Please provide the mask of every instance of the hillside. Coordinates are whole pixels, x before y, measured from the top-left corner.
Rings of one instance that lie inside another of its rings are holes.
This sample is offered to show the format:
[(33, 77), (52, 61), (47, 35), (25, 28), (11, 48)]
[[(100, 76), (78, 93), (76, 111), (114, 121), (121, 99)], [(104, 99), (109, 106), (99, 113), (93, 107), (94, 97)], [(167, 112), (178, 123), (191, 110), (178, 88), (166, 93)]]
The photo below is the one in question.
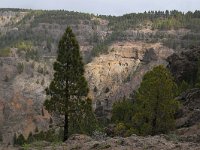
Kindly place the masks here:
[(177, 11), (167, 12), (148, 12), (136, 14), (135, 13), (117, 17), (113, 16), (96, 16), (92, 14), (64, 11), (50, 11), (11, 9), (0, 9), (0, 107), (0, 137), (2, 137), (4, 143), (12, 143), (14, 132), (18, 135), (22, 133), (27, 138), (30, 132), (34, 133), (36, 128), (43, 130), (49, 129), (50, 115), (44, 110), (43, 105), (45, 98), (44, 90), (48, 85), (53, 74), (52, 63), (55, 61), (58, 42), (66, 27), (71, 26), (78, 39), (86, 67), (85, 75), (89, 83), (90, 91), (90, 95), (93, 100), (93, 106), (98, 117), (103, 119), (110, 118), (110, 113), (113, 102), (127, 96), (137, 89), (145, 73), (155, 66), (162, 64), (167, 66), (169, 61), (168, 57), (185, 53), (186, 49), (190, 52), (192, 47), (198, 47), (200, 44), (200, 12), (197, 11), (193, 13), (189, 12), (185, 14)]

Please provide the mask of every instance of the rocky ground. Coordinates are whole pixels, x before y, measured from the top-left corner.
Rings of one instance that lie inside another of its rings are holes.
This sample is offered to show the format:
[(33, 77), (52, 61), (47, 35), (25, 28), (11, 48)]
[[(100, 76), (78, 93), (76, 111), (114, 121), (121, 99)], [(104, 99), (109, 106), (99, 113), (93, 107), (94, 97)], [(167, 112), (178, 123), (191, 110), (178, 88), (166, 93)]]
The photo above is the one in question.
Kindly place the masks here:
[(109, 138), (100, 139), (98, 140), (85, 135), (72, 135), (66, 142), (62, 143), (49, 143), (44, 141), (31, 144), (32, 145), (26, 145), (22, 147), (0, 146), (0, 150), (17, 150), (21, 149), (36, 150), (40, 149), (47, 150), (55, 150), (53, 149), (60, 150), (98, 150), (102, 149), (113, 150), (163, 150), (198, 150), (200, 149), (200, 145), (199, 143), (187, 142), (183, 142), (179, 141), (175, 138), (172, 136), (161, 135), (157, 136), (152, 136), (142, 137), (134, 135), (131, 136), (126, 138), (119, 137)]

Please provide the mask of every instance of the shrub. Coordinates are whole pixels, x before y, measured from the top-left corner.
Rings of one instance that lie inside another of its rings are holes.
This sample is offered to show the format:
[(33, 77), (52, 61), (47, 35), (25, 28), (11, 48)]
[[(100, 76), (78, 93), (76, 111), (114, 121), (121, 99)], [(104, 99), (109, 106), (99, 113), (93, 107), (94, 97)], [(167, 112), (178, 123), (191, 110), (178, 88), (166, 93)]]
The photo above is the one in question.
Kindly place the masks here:
[(10, 56), (11, 51), (10, 48), (3, 48), (5, 49), (1, 49), (0, 52), (0, 57), (6, 57)]

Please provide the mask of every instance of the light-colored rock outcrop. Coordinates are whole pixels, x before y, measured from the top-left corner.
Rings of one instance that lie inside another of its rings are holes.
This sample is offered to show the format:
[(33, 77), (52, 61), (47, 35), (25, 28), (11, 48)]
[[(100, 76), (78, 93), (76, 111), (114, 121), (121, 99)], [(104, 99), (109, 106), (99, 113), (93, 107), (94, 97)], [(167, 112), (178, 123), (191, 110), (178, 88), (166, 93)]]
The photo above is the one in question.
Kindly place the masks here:
[(108, 54), (104, 54), (97, 57), (90, 63), (86, 65), (86, 77), (89, 82), (90, 92), (90, 96), (94, 99), (93, 103), (95, 109), (102, 105), (106, 113), (110, 111), (112, 104), (117, 100), (119, 100), (125, 96), (127, 97), (132, 91), (137, 89), (142, 79), (143, 75), (153, 67), (157, 65), (165, 65), (168, 63), (164, 60), (173, 53), (173, 50), (166, 47), (159, 43), (156, 44), (140, 42), (136, 42), (132, 41), (133, 42), (119, 42), (112, 44), (109, 48), (110, 50)]

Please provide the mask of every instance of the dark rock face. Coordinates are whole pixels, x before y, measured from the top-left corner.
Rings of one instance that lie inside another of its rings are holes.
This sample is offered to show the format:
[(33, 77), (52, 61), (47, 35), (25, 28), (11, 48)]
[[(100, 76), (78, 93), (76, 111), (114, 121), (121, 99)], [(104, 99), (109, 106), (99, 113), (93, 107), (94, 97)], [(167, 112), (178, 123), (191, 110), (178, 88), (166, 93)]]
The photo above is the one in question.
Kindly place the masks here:
[(196, 75), (198, 70), (197, 67), (197, 62), (200, 57), (200, 47), (196, 47), (189, 50), (184, 51), (179, 54), (175, 53), (173, 55), (169, 56), (167, 60), (169, 63), (168, 67), (172, 73), (175, 78), (176, 81), (179, 82), (183, 81), (184, 80), (188, 82), (189, 83), (194, 83), (196, 79)]
[(178, 99), (183, 105), (183, 106), (179, 112), (177, 122), (177, 127), (189, 127), (193, 125), (198, 124), (200, 121), (200, 89), (196, 88), (187, 91), (181, 95)]
[(198, 110), (199, 109), (200, 111), (200, 89), (197, 88), (193, 89), (192, 89), (182, 94), (181, 98), (182, 97), (181, 101), (182, 99), (184, 106), (186, 106), (191, 110), (196, 110), (194, 109)]
[(144, 62), (148, 62), (155, 61), (159, 58), (158, 57), (156, 54), (154, 49), (153, 48), (149, 48), (151, 49), (148, 49), (145, 53), (143, 60)]

